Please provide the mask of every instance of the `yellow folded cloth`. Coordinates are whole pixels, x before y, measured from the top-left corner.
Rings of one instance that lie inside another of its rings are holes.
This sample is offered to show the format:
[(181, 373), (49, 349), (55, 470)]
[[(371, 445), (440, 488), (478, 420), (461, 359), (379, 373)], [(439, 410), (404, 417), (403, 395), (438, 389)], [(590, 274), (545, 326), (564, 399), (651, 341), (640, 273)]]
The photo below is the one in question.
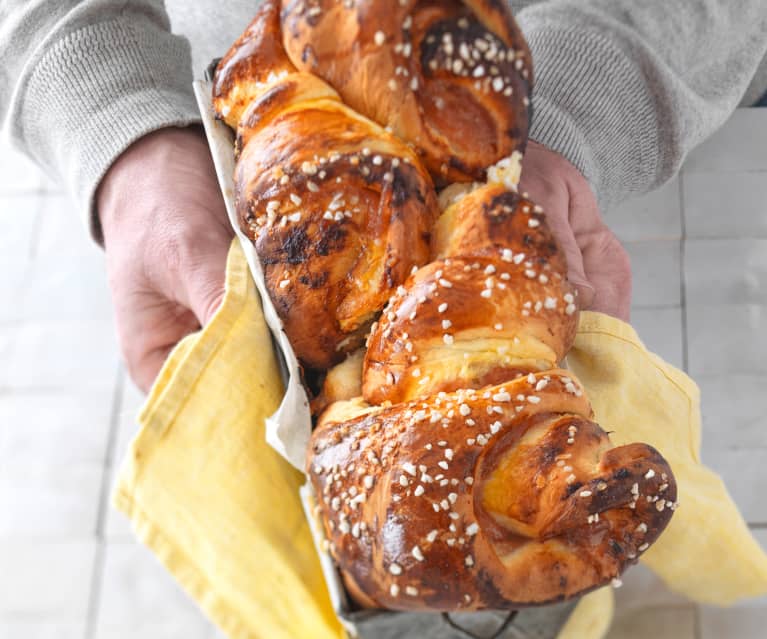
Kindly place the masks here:
[[(140, 428), (122, 468), (114, 494), (114, 504), (130, 518), (135, 532), (213, 620), (231, 639), (344, 638), (345, 633), (333, 612), (297, 491), (305, 479), (264, 442), (264, 419), (278, 408), (282, 387), (269, 333), (241, 247), (234, 241), (227, 265), (227, 292), (220, 310), (204, 330), (185, 339), (170, 355), (139, 417)], [(582, 381), (594, 406), (597, 421), (612, 434), (615, 444), (644, 440), (658, 448), (670, 463), (678, 480), (680, 505), (663, 537), (643, 559), (671, 588), (700, 602), (722, 604), (767, 593), (767, 557), (756, 543), (719, 478), (699, 463), (700, 422), (698, 389), (689, 378), (647, 351), (628, 325), (603, 315), (583, 312), (576, 344), (568, 357), (569, 366)], [(558, 639), (600, 639), (607, 631), (612, 609), (612, 593), (604, 588), (583, 598)]]

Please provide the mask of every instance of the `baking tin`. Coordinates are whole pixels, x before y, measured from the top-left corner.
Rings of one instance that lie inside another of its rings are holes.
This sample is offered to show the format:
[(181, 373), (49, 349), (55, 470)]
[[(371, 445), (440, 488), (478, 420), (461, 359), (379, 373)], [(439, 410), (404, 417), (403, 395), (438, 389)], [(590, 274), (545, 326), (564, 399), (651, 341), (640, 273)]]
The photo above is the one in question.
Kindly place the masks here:
[[(301, 499), (316, 547), (334, 611), (352, 638), (361, 639), (556, 639), (578, 601), (573, 600), (557, 604), (511, 611), (494, 611), (451, 613), (405, 612), (356, 609), (344, 589), (339, 571), (328, 551), (323, 529), (315, 515), (316, 511), (312, 487), (307, 483), (301, 490)], [(266, 424), (266, 441), (290, 463), (303, 472), (305, 455), (312, 429), (308, 398), (301, 383), (298, 362), (267, 291), (262, 269), (252, 242), (240, 231), (236, 215), (234, 197), (234, 138), (230, 129), (214, 117), (211, 104), (212, 78), (218, 60), (214, 60), (206, 71), (205, 80), (194, 81), (194, 89), (230, 222), (242, 246), (262, 302), (265, 318), (272, 333), (275, 350), (286, 392), (277, 412), (268, 418)]]

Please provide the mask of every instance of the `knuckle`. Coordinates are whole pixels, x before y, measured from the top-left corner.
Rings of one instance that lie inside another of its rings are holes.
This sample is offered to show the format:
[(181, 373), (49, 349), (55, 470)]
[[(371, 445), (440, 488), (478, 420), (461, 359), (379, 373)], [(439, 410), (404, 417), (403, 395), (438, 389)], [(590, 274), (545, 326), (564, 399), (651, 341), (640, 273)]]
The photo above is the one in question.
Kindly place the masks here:
[(614, 258), (617, 264), (621, 269), (629, 271), (631, 270), (631, 262), (630, 257), (624, 246), (616, 236), (610, 231), (609, 236), (612, 249), (614, 253)]
[(621, 272), (630, 272), (631, 268), (631, 263), (629, 255), (625, 248), (618, 238), (605, 226), (602, 231), (596, 235), (594, 245), (594, 252), (602, 259), (609, 262), (614, 270)]

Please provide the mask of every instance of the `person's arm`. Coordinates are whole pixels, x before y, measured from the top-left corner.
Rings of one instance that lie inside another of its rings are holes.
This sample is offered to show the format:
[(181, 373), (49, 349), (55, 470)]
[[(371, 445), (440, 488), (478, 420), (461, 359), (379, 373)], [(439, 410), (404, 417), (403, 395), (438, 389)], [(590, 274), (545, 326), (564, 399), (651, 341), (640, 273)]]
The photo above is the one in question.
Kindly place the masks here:
[(225, 260), (232, 234), (205, 137), (197, 123), (201, 119), (193, 96), (190, 51), (186, 40), (171, 34), (163, 3), (156, 0), (5, 0), (0, 6), (0, 113), (14, 143), (48, 171), (61, 177), (80, 204), (96, 239), (103, 240), (119, 342), (131, 377), (145, 391), (149, 389), (169, 351), (185, 336), (209, 321), (223, 296)]
[(714, 132), (736, 109), (767, 52), (767, 3), (760, 0), (547, 0), (524, 6), (516, 15), (532, 51), (535, 76), (531, 138), (568, 159), (586, 177), (603, 209), (630, 196), (647, 192), (673, 176), (690, 150)]
[(98, 184), (117, 157), (134, 142), (151, 131), (200, 121), (191, 86), (192, 78), (189, 45), (185, 39), (171, 34), (164, 4), (159, 0), (6, 0), (0, 4), (0, 120), (13, 143), (54, 176), (59, 178), (80, 204), (95, 236), (100, 239), (97, 216), (93, 214), (94, 197)]

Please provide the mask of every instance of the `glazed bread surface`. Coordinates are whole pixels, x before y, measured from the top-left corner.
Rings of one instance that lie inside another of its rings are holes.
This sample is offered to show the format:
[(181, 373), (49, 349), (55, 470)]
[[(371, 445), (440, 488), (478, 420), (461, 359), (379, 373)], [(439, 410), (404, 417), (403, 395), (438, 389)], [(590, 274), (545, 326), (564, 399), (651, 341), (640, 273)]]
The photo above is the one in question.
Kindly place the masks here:
[(308, 368), (325, 370), (361, 345), (367, 330), (396, 287), (403, 282), (413, 267), (428, 261), (431, 231), (438, 209), (433, 183), (414, 152), (396, 137), (346, 106), (331, 87), (313, 75), (297, 71), (281, 48), (279, 2), (269, 0), (262, 5), (256, 18), (218, 67), (214, 87), (214, 106), (219, 117), (236, 129), (235, 201), (241, 229), (254, 243), (264, 271), (267, 287), (297, 356)]
[(438, 394), (388, 407), (372, 407), (359, 400), (337, 403), (325, 412), (313, 436), (308, 471), (316, 490), (331, 551), (341, 565), (345, 585), (356, 600), (366, 606), (402, 610), (460, 610), (505, 609), (553, 602), (587, 592), (616, 578), (648, 548), (664, 528), (676, 506), (676, 489), (670, 467), (656, 450), (641, 443), (613, 449), (605, 432), (594, 422), (589, 403), (573, 374), (557, 369), (525, 375), (505, 384)]
[(527, 45), (504, 2), (477, 0), (461, 2), (457, 0), (357, 0), (348, 3), (335, 0), (292, 0), (284, 2), (284, 43), (291, 60), (299, 69), (319, 75), (338, 91), (348, 105), (386, 127), (407, 142), (414, 144), (438, 185), (484, 179), (488, 168), (506, 157), (523, 152), (527, 140), (529, 92), (532, 81), (532, 63)]
[(440, 611), (502, 609), (545, 604), (582, 594), (618, 578), (660, 535), (677, 505), (673, 473), (659, 452), (641, 442), (615, 448), (597, 422), (579, 381), (561, 365), (575, 339), (578, 322), (577, 292), (567, 279), (567, 263), (539, 205), (517, 188), (527, 133), (532, 72), (528, 49), (505, 3), (488, 0), (333, 0), (266, 0), (250, 26), (219, 65), (213, 96), (216, 113), (236, 131), (235, 197), (240, 226), (255, 245), (271, 297), (301, 363), (325, 374), (322, 393), (311, 402), (317, 421), (305, 464), (317, 501), (317, 514), (349, 594), (362, 606), (400, 610)]
[(420, 269), (396, 291), (370, 335), (365, 359), (363, 394), (369, 403), (400, 402), (441, 391), (474, 388), (507, 380), (524, 373), (557, 367), (571, 347), (577, 324), (575, 290), (567, 280), (564, 257), (548, 227), (542, 210), (530, 200), (497, 184), (490, 184), (477, 188), (447, 208), (438, 221), (433, 236), (432, 262)]

